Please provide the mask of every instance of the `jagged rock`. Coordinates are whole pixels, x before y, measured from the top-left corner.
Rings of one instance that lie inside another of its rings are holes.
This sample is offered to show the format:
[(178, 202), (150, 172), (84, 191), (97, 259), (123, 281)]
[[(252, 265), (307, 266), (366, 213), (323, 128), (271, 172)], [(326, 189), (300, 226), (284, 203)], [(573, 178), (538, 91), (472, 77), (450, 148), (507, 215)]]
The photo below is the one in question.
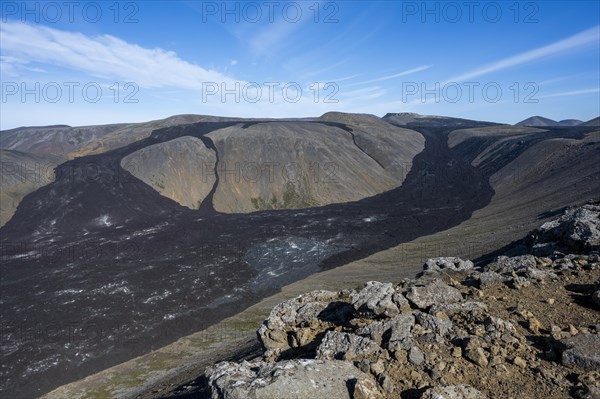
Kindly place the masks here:
[(563, 249), (571, 250), (575, 252), (588, 251), (600, 248), (600, 205), (584, 205), (584, 206), (568, 210), (559, 218), (543, 224), (537, 232), (533, 233), (534, 247), (540, 252), (544, 252), (552, 251), (556, 249)]
[[(448, 334), (451, 330), (453, 326), (452, 321), (448, 319), (446, 315), (442, 312), (438, 312), (437, 316), (421, 312), (416, 315), (417, 322), (422, 326), (427, 329), (431, 330), (438, 334), (443, 335)], [(441, 317), (445, 316), (445, 318)]]
[(528, 267), (535, 268), (537, 264), (536, 259), (533, 255), (524, 255), (520, 256), (509, 257), (505, 256), (498, 256), (495, 261), (485, 266), (484, 269), (486, 271), (490, 271), (495, 272), (501, 274), (509, 274), (515, 271)]
[(351, 318), (353, 310), (351, 305), (345, 301), (350, 298), (343, 293), (324, 291), (314, 291), (276, 305), (269, 316), (262, 324), (257, 332), (260, 341), (267, 350), (287, 350), (291, 348), (304, 348), (312, 351), (318, 344), (317, 336), (323, 335), (325, 331), (336, 325), (342, 324)]
[(389, 319), (384, 321), (379, 321), (373, 322), (368, 325), (361, 327), (356, 330), (356, 334), (368, 337), (379, 345), (382, 345), (382, 341), (384, 334), (390, 330), (391, 327)]
[(474, 266), (473, 262), (469, 260), (465, 261), (458, 257), (439, 257), (437, 258), (431, 258), (427, 259), (423, 267), (424, 270), (429, 271), (436, 271), (447, 270), (460, 271), (472, 269)]
[(556, 274), (548, 271), (541, 270), (536, 267), (527, 266), (520, 270), (519, 271), (520, 273), (525, 275), (528, 278), (532, 280), (541, 281), (545, 280), (549, 278), (557, 278)]
[[(360, 379), (356, 381), (352, 398), (355, 399), (383, 399), (383, 395), (375, 381), (371, 379)], [(326, 399), (332, 399), (331, 397)]]
[(567, 348), (562, 353), (562, 363), (566, 365), (573, 365), (586, 370), (600, 370), (600, 335), (594, 334), (579, 334), (561, 341)]
[(452, 303), (462, 300), (462, 296), (459, 290), (444, 283), (440, 279), (436, 279), (423, 286), (414, 286), (409, 288), (406, 295), (407, 299), (416, 306), (421, 309), (425, 309), (435, 304)]
[(382, 397), (372, 376), (364, 373), (355, 367), (352, 363), (333, 360), (315, 360), (299, 359), (275, 363), (257, 362), (245, 362), (240, 363), (222, 362), (208, 368), (205, 373), (212, 391), (212, 399), (278, 399), (282, 398), (297, 399), (310, 399), (321, 398), (325, 399), (340, 398), (356, 398), (356, 390), (358, 386), (361, 393), (368, 392), (372, 398)]
[(522, 368), (526, 368), (527, 367), (527, 363), (524, 359), (519, 356), (516, 356), (513, 360), (513, 364), (517, 366)]
[(489, 286), (508, 281), (515, 288), (519, 289), (528, 286), (531, 281), (542, 281), (551, 278), (557, 278), (556, 274), (538, 268), (539, 259), (532, 255), (524, 255), (512, 257), (500, 256), (493, 262), (484, 267), (484, 272), (476, 275), (475, 280), (478, 286), (483, 289)]
[(511, 279), (511, 286), (516, 289), (520, 289), (531, 285), (531, 281), (526, 278), (522, 276), (518, 276)]
[(498, 273), (492, 271), (480, 273), (476, 276), (475, 280), (477, 285), (480, 289), (484, 289), (494, 285), (502, 284), (505, 280), (503, 276)]
[(394, 317), (393, 319), (377, 321), (356, 330), (356, 334), (368, 337), (379, 345), (391, 347), (398, 343), (403, 342), (410, 337), (412, 329), (415, 324), (415, 317), (410, 313), (404, 313)]
[(384, 376), (381, 382), (381, 384), (382, 388), (385, 393), (390, 394), (394, 392), (395, 388), (395, 386), (392, 379), (388, 376)]
[(486, 327), (486, 332), (490, 335), (497, 333), (501, 335), (506, 333), (511, 334), (516, 334), (517, 330), (515, 326), (512, 322), (500, 318), (489, 316), (484, 320), (484, 324)]
[(488, 365), (488, 360), (482, 347), (476, 347), (474, 348), (470, 348), (466, 349), (465, 353), (465, 357), (470, 360), (474, 363), (478, 365), (478, 366), (485, 367)]
[(370, 339), (353, 334), (330, 331), (328, 331), (323, 340), (317, 349), (316, 359), (332, 360), (359, 361), (365, 359), (375, 361), (386, 354), (380, 346)]
[(486, 354), (480, 343), (478, 339), (472, 338), (467, 340), (463, 353), (466, 358), (481, 367), (486, 367), (489, 362), (487, 358)]
[(414, 315), (410, 314), (403, 314), (396, 317), (390, 321), (391, 331), (390, 337), (389, 339), (390, 343), (398, 342), (406, 340), (410, 337), (411, 330), (415, 323)]
[(400, 313), (399, 305), (401, 307), (405, 306), (406, 300), (401, 294), (395, 291), (393, 284), (370, 281), (366, 285), (360, 292), (352, 295), (352, 303), (355, 309), (360, 312), (368, 312), (378, 316), (392, 317)]
[(470, 386), (466, 385), (448, 385), (444, 386), (437, 386), (429, 389), (425, 391), (421, 397), (421, 399), (485, 399), (485, 396), (481, 392), (474, 388)]
[(410, 348), (410, 350), (408, 356), (409, 361), (413, 364), (418, 365), (416, 366), (421, 365), (424, 361), (424, 355), (420, 348), (416, 346), (414, 346)]

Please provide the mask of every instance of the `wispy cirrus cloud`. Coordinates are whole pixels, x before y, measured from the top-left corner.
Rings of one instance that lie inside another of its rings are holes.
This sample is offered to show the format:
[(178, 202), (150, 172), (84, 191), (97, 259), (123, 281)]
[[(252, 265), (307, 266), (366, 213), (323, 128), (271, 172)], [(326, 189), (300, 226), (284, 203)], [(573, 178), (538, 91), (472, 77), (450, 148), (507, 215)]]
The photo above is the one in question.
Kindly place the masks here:
[(373, 83), (388, 80), (394, 79), (400, 77), (405, 76), (426, 70), (432, 67), (430, 65), (424, 65), (417, 67), (403, 71), (390, 75), (388, 75), (373, 79), (354, 83), (347, 86), (355, 86), (359, 85)]
[(234, 79), (217, 71), (206, 69), (179, 58), (175, 52), (157, 48), (148, 49), (125, 41), (111, 35), (87, 36), (81, 33), (69, 32), (38, 25), (32, 25), (20, 22), (4, 22), (0, 28), (2, 39), (2, 62), (12, 70), (27, 64), (46, 64), (66, 68), (96, 77), (136, 82), (140, 87), (153, 88), (174, 87), (188, 89), (201, 89), (203, 82), (234, 82)]
[(563, 53), (567, 51), (593, 43), (600, 43), (600, 25), (595, 27), (585, 30), (574, 35), (547, 45), (515, 55), (467, 72), (447, 80), (443, 84), (454, 82), (460, 82), (479, 77), (491, 73), (533, 61), (548, 56)]
[(589, 89), (584, 89), (568, 91), (563, 92), (555, 93), (539, 96), (539, 98), (545, 98), (560, 97), (571, 96), (582, 95), (587, 94), (600, 93), (600, 88), (587, 88)]
[(359, 103), (363, 103), (386, 96), (387, 91), (379, 86), (372, 86), (364, 88), (348, 91), (340, 88), (339, 96), (342, 101), (346, 104)]

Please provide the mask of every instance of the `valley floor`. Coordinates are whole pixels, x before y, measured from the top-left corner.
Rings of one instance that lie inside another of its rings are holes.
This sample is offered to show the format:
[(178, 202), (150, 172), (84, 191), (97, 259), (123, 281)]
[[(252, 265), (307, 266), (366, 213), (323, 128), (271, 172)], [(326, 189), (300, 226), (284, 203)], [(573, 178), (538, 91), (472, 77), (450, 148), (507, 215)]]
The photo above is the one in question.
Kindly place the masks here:
[(421, 271), (423, 262), (427, 258), (441, 256), (458, 256), (464, 259), (476, 259), (495, 251), (519, 239), (545, 221), (554, 218), (556, 213), (547, 213), (548, 209), (558, 210), (566, 205), (576, 205), (581, 193), (558, 192), (539, 201), (522, 204), (508, 204), (495, 199), (486, 207), (475, 212), (472, 218), (451, 229), (423, 237), (337, 268), (321, 272), (284, 287), (281, 292), (264, 299), (240, 313), (204, 330), (183, 338), (158, 350), (103, 371), (87, 378), (59, 388), (47, 394), (43, 398), (96, 398), (111, 397), (134, 398), (173, 398), (198, 397), (206, 389), (205, 380), (201, 377), (206, 366), (220, 360), (252, 358), (260, 354), (260, 346), (256, 336), (256, 329), (267, 316), (276, 304), (306, 292), (319, 289), (334, 290), (359, 287), (369, 280), (399, 282)]

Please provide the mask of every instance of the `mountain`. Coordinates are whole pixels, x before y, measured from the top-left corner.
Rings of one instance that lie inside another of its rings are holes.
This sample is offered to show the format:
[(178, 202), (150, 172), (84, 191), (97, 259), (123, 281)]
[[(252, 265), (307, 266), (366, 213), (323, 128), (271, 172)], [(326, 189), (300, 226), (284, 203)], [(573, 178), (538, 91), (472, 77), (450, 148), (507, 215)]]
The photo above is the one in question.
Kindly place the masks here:
[[(581, 202), (600, 192), (600, 174), (593, 155), (600, 150), (600, 138), (594, 127), (528, 128), (450, 118), (426, 117), (399, 127), (389, 118), (358, 114), (326, 113), (322, 117), (298, 120), (267, 120), (201, 117), (200, 121), (155, 129), (145, 138), (105, 151), (71, 159), (57, 166), (54, 180), (23, 197), (12, 218), (1, 228), (3, 300), (0, 304), (9, 350), (2, 354), (8, 396), (37, 396), (61, 385), (130, 359), (210, 326), (295, 283), (311, 278), (337, 284), (354, 283), (356, 279), (335, 269), (381, 253), (392, 253), (396, 264), (373, 263), (353, 270), (352, 275), (384, 274), (397, 278), (406, 271), (402, 244), (426, 237), (437, 237), (436, 245), (458, 240), (463, 246), (476, 239), (492, 246), (491, 251), (510, 242), (522, 226), (559, 207)], [(26, 331), (58, 321), (79, 331), (98, 324), (109, 333), (105, 339), (41, 340)], [(183, 351), (162, 361), (154, 359), (153, 366), (134, 367), (139, 382), (146, 371), (156, 379), (159, 365), (175, 364), (185, 358)], [(256, 166), (289, 166), (285, 172), (255, 174)], [(310, 175), (291, 172), (308, 168)]]
[(196, 123), (201, 121), (212, 122), (235, 119), (236, 118), (225, 118), (213, 116), (185, 114), (173, 116), (163, 119), (141, 123), (131, 124), (120, 129), (117, 129), (104, 136), (100, 137), (88, 142), (86, 146), (82, 146), (78, 151), (74, 151), (71, 155), (72, 157), (97, 154), (113, 149), (125, 146), (139, 140), (149, 137), (152, 132), (156, 129), (192, 123)]
[(579, 126), (587, 126), (596, 127), (600, 127), (600, 116), (583, 123)]
[(565, 119), (567, 120), (562, 120), (558, 122), (558, 125), (561, 126), (577, 126), (584, 122), (583, 121), (575, 119)]
[[(36, 127), (22, 127), (8, 130), (0, 131), (0, 149), (8, 151), (3, 153), (3, 167), (20, 170), (24, 173), (32, 168), (44, 168), (42, 179), (38, 177), (33, 178), (22, 176), (17, 179), (10, 177), (2, 181), (2, 192), (1, 196), (4, 201), (1, 206), (0, 226), (4, 225), (11, 217), (22, 198), (27, 194), (45, 185), (54, 180), (54, 167), (70, 159), (90, 154), (97, 154), (127, 145), (138, 140), (148, 137), (152, 131), (159, 128), (195, 122), (202, 120), (222, 120), (227, 118), (197, 115), (176, 115), (165, 119), (141, 123), (101, 125), (95, 125), (76, 127), (65, 125), (42, 126)], [(89, 164), (88, 168), (93, 169), (95, 165)]]
[(0, 150), (0, 158), (2, 161), (2, 175), (0, 195), (0, 226), (4, 225), (13, 215), (19, 203), (26, 195), (55, 180), (54, 168), (64, 161), (61, 157), (47, 154), (26, 153), (14, 150)]
[(452, 126), (457, 128), (470, 126), (474, 124), (483, 125), (496, 125), (497, 123), (486, 122), (443, 116), (427, 115), (423, 115), (415, 113), (388, 113), (382, 119), (399, 126), (404, 126), (408, 127), (413, 126), (444, 126), (448, 127)]
[(539, 116), (533, 116), (515, 124), (515, 126), (530, 126), (537, 127), (560, 126), (576, 126), (584, 122), (579, 120), (573, 119), (569, 119), (557, 121)]
[(69, 159), (72, 152), (76, 151), (103, 136), (120, 129), (130, 126), (129, 124), (115, 124), (113, 125), (107, 125), (72, 127), (64, 125), (41, 127), (25, 127), (2, 131), (0, 134), (0, 148), (35, 154), (49, 154), (65, 159)]
[(342, 118), (337, 114), (326, 114), (318, 122), (288, 121), (240, 122), (198, 138), (184, 137), (143, 148), (124, 157), (121, 166), (165, 196), (189, 208), (197, 209), (207, 199), (218, 212), (233, 213), (245, 213), (270, 209), (298, 209), (359, 200), (399, 187), (409, 171), (413, 157), (423, 149), (424, 138), (417, 132), (393, 126), (374, 116), (354, 115)]

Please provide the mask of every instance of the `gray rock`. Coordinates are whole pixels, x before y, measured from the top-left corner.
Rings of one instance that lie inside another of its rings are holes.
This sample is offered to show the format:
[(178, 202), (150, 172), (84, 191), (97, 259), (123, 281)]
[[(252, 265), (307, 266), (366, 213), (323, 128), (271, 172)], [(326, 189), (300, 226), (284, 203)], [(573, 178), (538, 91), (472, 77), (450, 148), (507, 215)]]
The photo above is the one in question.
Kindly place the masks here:
[(436, 279), (423, 286), (415, 286), (408, 289), (406, 296), (408, 300), (420, 309), (425, 309), (435, 304), (460, 302), (462, 300), (462, 296), (459, 290), (449, 286), (440, 280)]
[(460, 271), (472, 269), (474, 266), (473, 262), (469, 260), (465, 261), (458, 257), (439, 257), (437, 258), (431, 258), (427, 259), (423, 267), (424, 270), (429, 271), (436, 271), (447, 270)]
[[(313, 291), (281, 303), (275, 306), (268, 317), (259, 328), (257, 332), (260, 341), (267, 350), (286, 350), (292, 347), (300, 347), (312, 343), (316, 336), (335, 325), (351, 317), (352, 307), (348, 304), (344, 305), (344, 301), (349, 299), (341, 293), (328, 291)], [(327, 317), (322, 316), (328, 308)], [(315, 342), (315, 346), (319, 343)]]
[(531, 281), (529, 280), (525, 277), (521, 276), (518, 276), (511, 279), (511, 286), (516, 289), (521, 289), (527, 287), (531, 285)]
[(402, 341), (410, 337), (412, 329), (415, 323), (415, 317), (411, 314), (402, 314), (390, 320), (391, 331), (390, 338), (390, 342), (398, 341)]
[(362, 336), (368, 337), (379, 345), (382, 345), (384, 336), (389, 331), (391, 327), (390, 320), (384, 320), (380, 321), (375, 321), (368, 325), (361, 327), (356, 330), (356, 334)]
[(516, 334), (517, 330), (515, 326), (511, 321), (505, 320), (501, 318), (489, 316), (484, 320), (484, 324), (486, 327), (486, 331), (489, 333), (498, 332), (503, 333), (507, 333)]
[(368, 337), (379, 345), (386, 346), (390, 342), (402, 342), (410, 337), (412, 328), (415, 323), (415, 317), (410, 313), (404, 313), (394, 317), (393, 319), (377, 321), (356, 330), (356, 334)]
[(466, 385), (447, 385), (445, 386), (436, 386), (425, 391), (421, 397), (421, 399), (485, 399), (486, 397), (481, 392), (474, 388), (470, 386)]
[(400, 298), (394, 288), (393, 284), (370, 281), (366, 285), (362, 290), (357, 293), (352, 295), (352, 304), (357, 311), (370, 313), (376, 316), (381, 316), (392, 317), (399, 314), (400, 310), (394, 299), (398, 300)]
[(518, 272), (524, 275), (531, 280), (542, 281), (547, 279), (556, 278), (557, 276), (556, 274), (548, 271), (538, 269), (537, 267), (531, 267), (527, 266)]
[(555, 242), (561, 247), (575, 252), (588, 251), (600, 248), (600, 206), (596, 205), (584, 205), (584, 206), (567, 210), (562, 216), (557, 219), (543, 224), (537, 233), (536, 244), (543, 243), (551, 243)]
[(352, 363), (333, 360), (309, 360), (299, 359), (275, 363), (257, 362), (245, 362), (240, 363), (222, 362), (206, 369), (206, 375), (213, 399), (278, 399), (282, 398), (297, 399), (310, 399), (321, 398), (325, 399), (358, 397), (354, 394), (359, 386), (360, 395), (367, 393), (373, 398), (380, 398), (381, 394), (373, 377), (364, 373), (355, 367)]
[(523, 269), (527, 267), (535, 268), (537, 264), (534, 255), (523, 255), (513, 257), (501, 256), (497, 257), (495, 261), (485, 266), (484, 267), (484, 271), (489, 271), (498, 273), (503, 274), (509, 274), (514, 271), (518, 271)]
[[(353, 399), (383, 399), (383, 396), (379, 387), (375, 380), (371, 379), (358, 379), (354, 385)], [(326, 399), (331, 399), (330, 397)]]
[(600, 370), (600, 335), (594, 334), (579, 334), (561, 341), (566, 347), (562, 354), (562, 363), (566, 365), (573, 365), (586, 370)]
[(408, 300), (406, 299), (404, 295), (396, 290), (395, 294), (393, 296), (393, 301), (400, 310), (405, 309), (409, 309), (410, 307)]
[(449, 333), (452, 329), (453, 325), (452, 321), (447, 319), (443, 319), (427, 313), (419, 312), (416, 316), (417, 323), (427, 329), (431, 330), (440, 335), (445, 335)]
[(491, 286), (498, 285), (502, 284), (505, 279), (503, 276), (498, 273), (491, 271), (487, 272), (484, 272), (477, 275), (475, 279), (477, 285), (480, 289), (484, 289)]
[(422, 364), (424, 361), (424, 355), (420, 348), (416, 346), (414, 346), (410, 348), (410, 350), (408, 356), (409, 361), (417, 366)]
[(384, 352), (380, 346), (370, 339), (353, 334), (332, 331), (328, 331), (323, 340), (317, 349), (316, 359), (333, 360), (358, 361), (365, 359), (372, 361), (376, 361), (380, 357), (384, 356)]

